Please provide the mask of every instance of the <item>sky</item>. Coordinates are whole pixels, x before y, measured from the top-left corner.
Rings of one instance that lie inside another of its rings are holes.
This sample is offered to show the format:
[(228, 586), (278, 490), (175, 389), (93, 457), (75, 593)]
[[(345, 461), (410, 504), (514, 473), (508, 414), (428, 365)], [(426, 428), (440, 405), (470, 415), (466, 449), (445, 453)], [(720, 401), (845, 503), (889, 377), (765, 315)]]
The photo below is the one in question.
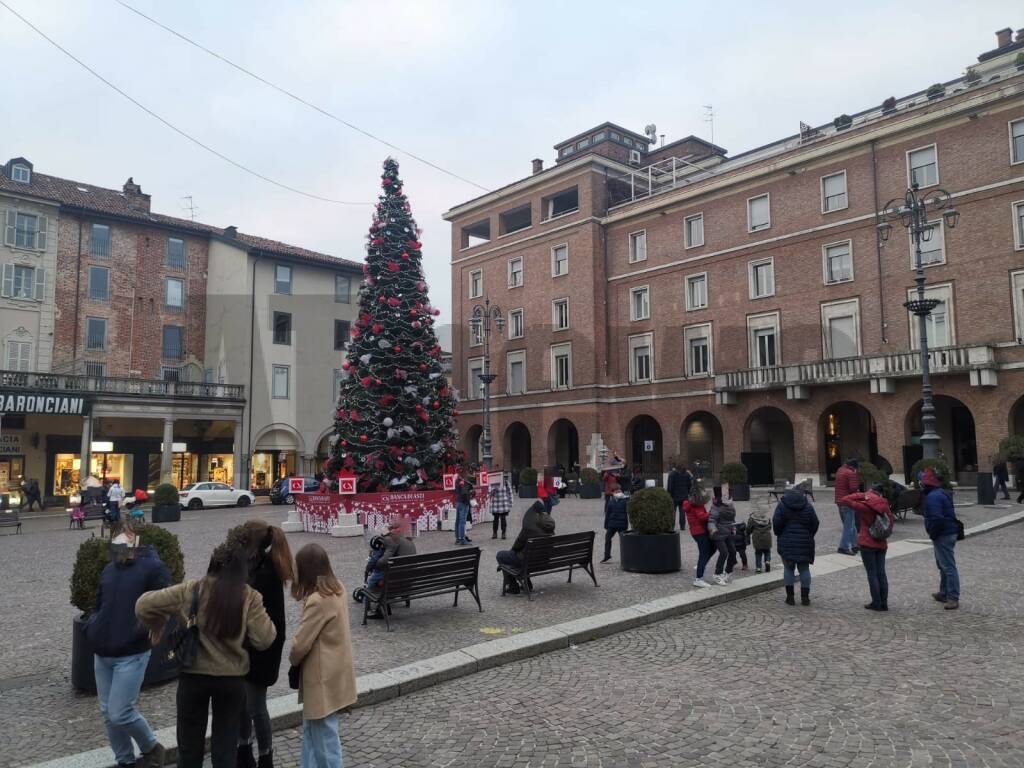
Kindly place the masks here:
[[(712, 138), (703, 105), (714, 106), (713, 140), (733, 154), (797, 133), (799, 121), (817, 125), (955, 77), (995, 44), (995, 29), (1024, 27), (1024, 8), (1018, 0), (932, 1), (928, 3), (670, 2), (650, 5), (617, 1), (377, 0), (368, 3), (337, 0), (124, 0), (129, 4), (214, 51), (379, 137), (491, 190), (528, 175), (533, 157), (554, 163), (553, 144), (607, 120), (641, 132), (651, 122), (671, 141), (690, 134)], [(2, 0), (99, 73), (183, 131), (252, 170), (314, 195), (361, 204), (342, 205), (314, 200), (258, 180), (181, 137), (85, 71), (0, 6), (5, 76), (0, 78), (0, 162), (24, 155), (41, 172), (116, 189), (130, 176), (152, 196), (153, 211), (187, 217), (185, 196), (191, 196), (199, 220), (361, 261), (383, 158), (396, 155), (422, 236), (431, 299), (449, 323), (451, 228), (441, 217), (445, 210), (485, 191), (414, 160), (293, 101), (162, 30), (111, 0)]]

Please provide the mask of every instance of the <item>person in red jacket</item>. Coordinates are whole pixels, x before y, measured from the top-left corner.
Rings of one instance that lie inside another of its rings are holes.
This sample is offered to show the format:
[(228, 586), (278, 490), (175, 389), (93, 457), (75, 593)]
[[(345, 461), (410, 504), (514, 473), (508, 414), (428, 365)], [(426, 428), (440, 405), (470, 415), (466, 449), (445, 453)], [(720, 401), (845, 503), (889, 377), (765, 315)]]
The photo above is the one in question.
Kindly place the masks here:
[(690, 533), (698, 548), (698, 558), (693, 585), (699, 588), (711, 586), (703, 579), (706, 566), (714, 550), (708, 531), (708, 512), (706, 508), (707, 496), (699, 483), (694, 483), (688, 499), (684, 501), (682, 506)]
[(842, 499), (860, 491), (859, 460), (855, 457), (849, 457), (836, 473), (835, 480), (835, 501), (838, 506), (842, 524), (842, 532), (837, 551), (842, 554), (853, 555), (857, 554), (857, 528), (854, 510), (850, 507), (843, 504)]
[(871, 598), (871, 603), (865, 605), (866, 610), (887, 611), (888, 583), (885, 567), (887, 544), (886, 539), (876, 539), (870, 535), (870, 528), (877, 516), (886, 516), (891, 527), (893, 521), (889, 503), (881, 492), (881, 485), (875, 485), (866, 493), (854, 493), (843, 497), (839, 500), (842, 505), (851, 509), (855, 512), (859, 531), (857, 541), (860, 548), (860, 554), (866, 571)]

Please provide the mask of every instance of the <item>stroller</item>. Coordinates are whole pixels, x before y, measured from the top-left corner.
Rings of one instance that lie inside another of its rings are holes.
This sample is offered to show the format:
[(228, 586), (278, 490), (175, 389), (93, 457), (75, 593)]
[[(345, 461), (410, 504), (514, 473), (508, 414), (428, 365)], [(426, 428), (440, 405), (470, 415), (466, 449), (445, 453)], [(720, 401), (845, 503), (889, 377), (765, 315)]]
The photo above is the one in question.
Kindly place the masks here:
[(353, 600), (358, 604), (362, 604), (367, 594), (366, 589), (366, 584), (372, 571), (385, 549), (385, 543), (382, 535), (377, 534), (370, 539), (369, 546), (369, 552), (364, 570), (364, 585), (353, 589), (352, 596)]

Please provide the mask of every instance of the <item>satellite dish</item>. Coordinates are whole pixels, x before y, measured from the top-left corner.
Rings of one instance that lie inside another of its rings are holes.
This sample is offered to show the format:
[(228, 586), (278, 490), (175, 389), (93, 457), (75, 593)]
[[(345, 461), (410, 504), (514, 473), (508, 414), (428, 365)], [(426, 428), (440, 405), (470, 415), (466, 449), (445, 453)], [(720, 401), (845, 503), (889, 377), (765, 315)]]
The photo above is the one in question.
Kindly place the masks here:
[(647, 125), (644, 130), (649, 139), (649, 143), (653, 145), (657, 142), (657, 130), (656, 125), (652, 123)]

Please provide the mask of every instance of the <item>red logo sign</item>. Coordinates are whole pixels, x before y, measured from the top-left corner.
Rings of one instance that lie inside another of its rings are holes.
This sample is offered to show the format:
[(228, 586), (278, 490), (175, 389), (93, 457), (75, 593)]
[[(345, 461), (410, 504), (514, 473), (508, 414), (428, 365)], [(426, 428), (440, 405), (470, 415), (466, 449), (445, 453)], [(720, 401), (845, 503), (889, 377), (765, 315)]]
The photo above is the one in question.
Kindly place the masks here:
[(338, 477), (339, 487), (339, 493), (345, 495), (351, 495), (356, 493), (356, 476), (346, 476), (342, 475)]
[(480, 470), (478, 474), (478, 487), (488, 487), (488, 474), (486, 470)]
[(455, 491), (458, 476), (457, 474), (443, 474), (443, 490), (448, 491)]
[(300, 493), (304, 493), (304, 479), (300, 477), (292, 477), (288, 479), (288, 489), (290, 494)]

